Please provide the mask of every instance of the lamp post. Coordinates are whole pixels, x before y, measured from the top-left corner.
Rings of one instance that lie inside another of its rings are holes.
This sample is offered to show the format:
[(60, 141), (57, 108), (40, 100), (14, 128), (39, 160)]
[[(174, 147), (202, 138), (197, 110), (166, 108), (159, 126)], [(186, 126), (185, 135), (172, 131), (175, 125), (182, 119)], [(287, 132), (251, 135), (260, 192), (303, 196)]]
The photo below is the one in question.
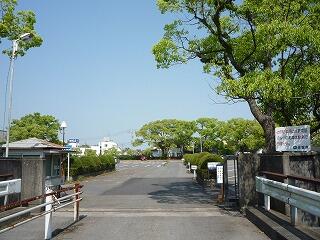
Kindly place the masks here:
[[(63, 148), (65, 145), (65, 130), (67, 127), (67, 125), (65, 121), (62, 121), (60, 127), (61, 131), (62, 129), (63, 143)], [(70, 155), (68, 151), (67, 158), (67, 181), (71, 180), (70, 179)]]
[(16, 57), (16, 54), (19, 48), (19, 42), (22, 41), (26, 42), (30, 40), (32, 38), (32, 34), (30, 33), (25, 33), (21, 35), (20, 34), (19, 38), (12, 41), (12, 54), (10, 58), (9, 77), (9, 82), (8, 109), (7, 128), (6, 144), (6, 148), (5, 157), (8, 157), (9, 153), (9, 144), (11, 119), (12, 105), (12, 98), (13, 86), (14, 66), (14, 61)]

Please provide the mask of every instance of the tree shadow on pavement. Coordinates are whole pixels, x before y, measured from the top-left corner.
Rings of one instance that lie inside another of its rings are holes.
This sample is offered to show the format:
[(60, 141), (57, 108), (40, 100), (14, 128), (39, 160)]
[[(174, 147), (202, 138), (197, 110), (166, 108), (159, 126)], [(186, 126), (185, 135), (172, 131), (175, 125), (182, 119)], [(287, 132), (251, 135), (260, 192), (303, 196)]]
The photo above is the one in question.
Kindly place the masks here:
[(177, 204), (214, 204), (220, 191), (209, 189), (189, 180), (187, 181), (172, 182), (167, 184), (154, 184), (158, 186), (161, 186), (162, 190), (151, 192), (149, 194), (150, 197), (160, 203)]

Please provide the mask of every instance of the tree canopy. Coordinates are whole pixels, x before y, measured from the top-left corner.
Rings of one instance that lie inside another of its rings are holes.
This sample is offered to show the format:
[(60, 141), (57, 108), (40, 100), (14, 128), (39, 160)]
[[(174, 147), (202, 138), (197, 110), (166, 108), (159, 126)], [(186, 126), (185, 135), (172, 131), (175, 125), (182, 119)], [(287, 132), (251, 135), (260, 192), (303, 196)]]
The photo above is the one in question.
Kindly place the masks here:
[[(238, 118), (227, 121), (220, 121), (214, 118), (200, 118), (194, 121), (187, 121), (172, 119), (167, 119), (150, 122), (142, 126), (136, 133), (136, 138), (134, 142), (135, 146), (141, 145), (145, 143), (152, 147), (155, 147), (162, 150), (163, 157), (166, 157), (166, 155), (170, 149), (176, 147), (181, 149), (183, 154), (186, 151), (192, 151), (191, 148), (194, 147), (197, 152), (203, 151), (219, 153), (220, 154), (232, 154), (238, 151), (255, 151), (261, 148), (264, 144), (264, 137), (262, 128), (257, 121)], [(200, 146), (202, 143), (202, 149)]]
[[(42, 43), (42, 39), (35, 30), (36, 18), (34, 12), (30, 11), (16, 11), (16, 9), (18, 2), (17, 0), (0, 0), (0, 12), (1, 16), (0, 21), (0, 41), (4, 39), (13, 40), (18, 39), (22, 34), (27, 33), (32, 33), (32, 39), (26, 42), (22, 41), (19, 41), (19, 51), (16, 53), (19, 55), (24, 55), (26, 51), (30, 48), (35, 47), (39, 47)], [(7, 54), (10, 54), (12, 50), (10, 49), (5, 49), (3, 52)]]
[(320, 2), (316, 0), (245, 0), (241, 1), (229, 0), (158, 0), (157, 4), (162, 13), (173, 13), (177, 19), (164, 27), (165, 32), (163, 38), (152, 48), (158, 67), (167, 68), (178, 63), (185, 63), (194, 58), (201, 60), (205, 72), (214, 74), (218, 81), (216, 91), (231, 101), (246, 101), (253, 115), (263, 128), (266, 140), (266, 148), (268, 152), (275, 151), (275, 143), (274, 130), (276, 123), (282, 126), (301, 124), (310, 124), (313, 135), (320, 130), (320, 69), (319, 59), (320, 47)]
[(172, 119), (165, 119), (163, 120), (159, 120), (148, 123), (142, 126), (136, 133), (136, 139), (133, 144), (136, 146), (146, 143), (150, 146), (155, 147), (161, 149), (164, 157), (167, 155), (169, 149), (173, 147), (178, 147), (182, 149), (189, 144), (192, 139), (191, 137), (195, 130), (194, 122), (189, 122), (180, 120)]
[(16, 141), (34, 137), (56, 143), (59, 143), (58, 135), (59, 133), (59, 122), (54, 116), (48, 115), (42, 115), (39, 113), (32, 113), (34, 114), (29, 114), (17, 120), (13, 120), (11, 125), (10, 132), (10, 141)]

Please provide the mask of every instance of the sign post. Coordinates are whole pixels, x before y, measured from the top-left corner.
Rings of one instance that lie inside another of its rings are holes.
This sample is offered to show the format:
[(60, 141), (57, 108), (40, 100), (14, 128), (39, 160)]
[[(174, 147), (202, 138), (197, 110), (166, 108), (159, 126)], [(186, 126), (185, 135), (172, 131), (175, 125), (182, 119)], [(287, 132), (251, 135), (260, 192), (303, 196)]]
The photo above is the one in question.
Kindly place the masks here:
[(196, 178), (196, 174), (197, 166), (195, 165), (191, 165), (191, 169), (192, 169), (194, 174), (194, 178)]

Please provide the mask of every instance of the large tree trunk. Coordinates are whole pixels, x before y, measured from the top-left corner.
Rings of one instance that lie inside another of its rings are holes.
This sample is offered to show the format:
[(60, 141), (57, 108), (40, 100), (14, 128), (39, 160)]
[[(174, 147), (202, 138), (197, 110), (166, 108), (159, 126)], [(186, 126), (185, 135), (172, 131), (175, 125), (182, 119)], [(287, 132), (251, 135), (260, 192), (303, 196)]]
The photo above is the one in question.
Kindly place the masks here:
[(252, 114), (259, 123), (263, 129), (264, 130), (266, 145), (266, 151), (267, 153), (271, 153), (276, 151), (275, 140), (275, 123), (270, 110), (270, 114), (264, 114), (259, 108), (255, 100), (251, 99), (246, 101), (248, 102)]

